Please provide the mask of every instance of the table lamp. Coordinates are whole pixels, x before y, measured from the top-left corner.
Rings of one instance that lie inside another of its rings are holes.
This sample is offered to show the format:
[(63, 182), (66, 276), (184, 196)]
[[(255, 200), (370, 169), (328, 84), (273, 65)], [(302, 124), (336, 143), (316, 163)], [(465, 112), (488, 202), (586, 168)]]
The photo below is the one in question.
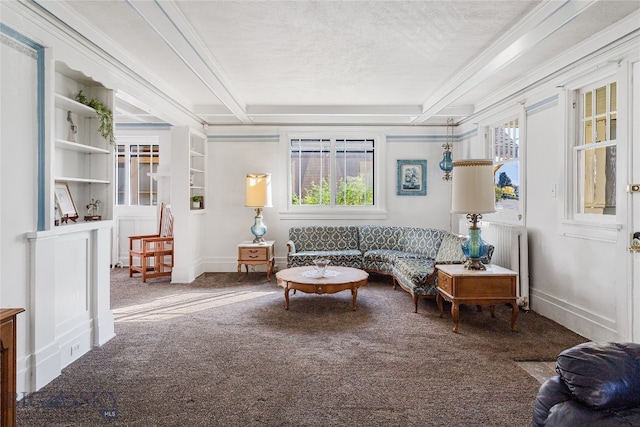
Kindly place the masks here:
[(256, 214), (254, 224), (251, 228), (251, 232), (255, 237), (252, 243), (266, 244), (263, 236), (267, 233), (267, 228), (263, 221), (262, 210), (265, 207), (272, 207), (271, 184), (271, 173), (248, 173), (246, 176), (246, 199), (245, 206), (255, 208)]
[(493, 166), (492, 160), (480, 159), (470, 159), (453, 162), (452, 187), (452, 213), (464, 213), (471, 224), (469, 228), (469, 236), (462, 246), (463, 252), (468, 259), (464, 267), (473, 270), (487, 270), (480, 259), (487, 254), (488, 246), (481, 238), (481, 231), (477, 221), (482, 219), (482, 214), (495, 212), (495, 196)]

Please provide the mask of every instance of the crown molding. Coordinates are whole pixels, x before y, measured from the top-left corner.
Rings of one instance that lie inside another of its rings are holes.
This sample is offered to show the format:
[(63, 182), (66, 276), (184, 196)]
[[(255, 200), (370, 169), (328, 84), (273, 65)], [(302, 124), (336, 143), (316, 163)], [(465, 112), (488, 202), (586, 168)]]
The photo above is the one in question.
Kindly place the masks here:
[(447, 106), (452, 104), (462, 96), (527, 52), (556, 31), (567, 24), (597, 2), (597, 0), (584, 1), (580, 0), (566, 0), (562, 1), (542, 2), (540, 5), (494, 43), (478, 57), (472, 61), (437, 92), (426, 100), (423, 106), (423, 113), (413, 122), (417, 124), (422, 123)]

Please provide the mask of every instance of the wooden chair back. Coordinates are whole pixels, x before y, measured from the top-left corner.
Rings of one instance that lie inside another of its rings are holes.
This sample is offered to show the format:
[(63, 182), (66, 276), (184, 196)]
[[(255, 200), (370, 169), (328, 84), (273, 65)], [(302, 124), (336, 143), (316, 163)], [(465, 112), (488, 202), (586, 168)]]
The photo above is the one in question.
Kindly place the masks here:
[(160, 217), (159, 233), (159, 237), (173, 237), (173, 217), (171, 212), (170, 207), (166, 206), (162, 203)]

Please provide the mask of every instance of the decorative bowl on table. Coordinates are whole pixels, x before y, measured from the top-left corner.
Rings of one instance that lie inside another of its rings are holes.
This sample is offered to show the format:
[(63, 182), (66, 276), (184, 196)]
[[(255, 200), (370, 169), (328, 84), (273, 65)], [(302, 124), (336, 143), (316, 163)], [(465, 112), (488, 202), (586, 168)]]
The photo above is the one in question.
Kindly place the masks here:
[(327, 269), (327, 267), (330, 263), (329, 259), (320, 258), (318, 259), (314, 259), (313, 262), (315, 266), (315, 269), (319, 276), (322, 277), (324, 276)]

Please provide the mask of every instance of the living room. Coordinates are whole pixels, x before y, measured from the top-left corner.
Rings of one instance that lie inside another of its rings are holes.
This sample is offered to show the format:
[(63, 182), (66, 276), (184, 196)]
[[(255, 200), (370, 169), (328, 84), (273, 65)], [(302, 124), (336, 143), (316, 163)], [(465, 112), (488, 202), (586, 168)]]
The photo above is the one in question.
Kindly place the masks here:
[[(111, 265), (124, 264), (126, 236), (157, 230), (158, 205), (124, 208), (114, 203), (104, 204), (105, 221), (57, 226), (54, 219), (53, 124), (67, 126), (66, 117), (57, 118), (52, 97), (60, 74), (91, 80), (112, 91), (116, 139), (156, 140), (160, 153), (156, 173), (157, 201), (170, 204), (174, 215), (175, 259), (171, 284), (191, 283), (205, 273), (237, 272), (237, 244), (250, 239), (255, 210), (244, 205), (246, 173), (272, 173), (273, 203), (262, 211), (269, 241), (275, 241), (276, 266), (285, 269), (289, 227), (309, 225), (381, 225), (427, 227), (466, 233), (463, 215), (451, 214), (451, 182), (442, 179), (443, 144), (450, 144), (454, 160), (492, 157), (492, 129), (519, 128), (519, 202), (516, 209), (502, 210), (483, 219), (526, 227), (528, 240), (529, 304), (532, 311), (591, 341), (640, 342), (640, 253), (630, 249), (634, 232), (640, 231), (640, 200), (630, 185), (640, 182), (639, 140), (640, 80), (640, 13), (637, 1), (553, 2), (372, 2), (365, 6), (298, 2), (261, 3), (228, 1), (198, 18), (198, 2), (163, 2), (165, 15), (155, 2), (8, 2), (0, 2), (2, 33), (2, 188), (0, 306), (26, 308), (17, 318), (17, 388), (27, 393), (35, 392), (59, 376), (65, 367), (113, 339), (115, 331), (109, 296)], [(374, 140), (375, 144), (375, 203), (365, 209), (300, 209), (291, 203), (291, 142), (310, 138)], [(592, 165), (592, 178), (606, 177), (606, 163), (615, 163), (606, 194), (614, 200), (600, 214), (579, 209), (588, 180), (578, 179), (590, 151), (576, 142), (584, 130), (577, 112), (590, 92), (596, 100), (602, 87), (608, 102), (607, 161)], [(398, 192), (398, 161), (425, 161), (426, 194), (408, 197)], [(195, 139), (203, 143), (203, 209), (191, 209), (190, 145)], [(310, 78), (303, 62), (353, 63)], [(288, 28), (301, 30), (298, 42), (272, 51)], [(140, 38), (129, 38), (130, 52), (123, 48), (126, 27), (137, 28)], [(70, 187), (79, 212), (91, 202)], [(319, 22), (305, 33), (294, 22)], [(456, 41), (437, 50), (436, 36)], [(344, 26), (360, 14), (368, 25)], [(140, 111), (127, 119), (122, 112), (126, 104)], [(433, 26), (429, 37), (417, 31), (428, 21)], [(194, 37), (196, 23), (211, 39)], [(437, 54), (446, 66), (427, 60)], [(299, 55), (302, 61), (289, 63), (288, 55)], [(339, 23), (350, 30), (337, 37)], [(201, 100), (205, 95), (216, 100), (205, 106)], [(298, 74), (280, 74), (288, 66)], [(73, 237), (61, 230), (75, 229)]]

